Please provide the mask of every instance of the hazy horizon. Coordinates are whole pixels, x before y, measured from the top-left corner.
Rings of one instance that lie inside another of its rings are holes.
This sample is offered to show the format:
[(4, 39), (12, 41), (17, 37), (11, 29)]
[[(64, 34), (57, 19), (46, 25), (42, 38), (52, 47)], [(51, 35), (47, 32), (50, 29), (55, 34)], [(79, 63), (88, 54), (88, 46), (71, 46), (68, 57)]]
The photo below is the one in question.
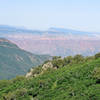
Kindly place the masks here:
[(100, 32), (100, 27), (99, 29), (100, 23), (100, 19), (99, 21), (100, 13), (100, 1), (98, 0), (92, 1), (94, 0), (86, 0), (82, 1), (78, 0), (69, 0), (71, 1), (65, 0), (36, 0), (38, 1), (34, 0), (8, 0), (4, 1), (0, 0), (0, 13), (1, 11), (0, 20), (0, 25), (8, 25), (20, 27), (24, 27), (30, 29), (34, 29), (45, 30), (51, 27), (66, 28), (78, 30), (92, 32)]
[(52, 28), (59, 29), (72, 30), (84, 32), (88, 32), (95, 33), (100, 33), (100, 31), (96, 32), (97, 31), (92, 31), (86, 30), (88, 31), (80, 29), (76, 28), (71, 28), (65, 27), (67, 28), (63, 27), (57, 27), (55, 26), (51, 27), (53, 26), (43, 29), (38, 29), (40, 28), (34, 29), (36, 28), (30, 28), (23, 26), (10, 25), (9, 24), (5, 25), (7, 24), (0, 24), (0, 26), (4, 26), (13, 27), (20, 29), (31, 30), (44, 31), (46, 31)]

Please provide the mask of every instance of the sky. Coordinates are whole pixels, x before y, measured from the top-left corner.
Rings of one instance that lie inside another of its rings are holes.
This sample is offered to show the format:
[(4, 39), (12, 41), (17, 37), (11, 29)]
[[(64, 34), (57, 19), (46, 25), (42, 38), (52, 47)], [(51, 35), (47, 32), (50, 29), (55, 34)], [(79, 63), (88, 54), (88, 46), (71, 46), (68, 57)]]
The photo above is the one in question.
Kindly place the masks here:
[(74, 29), (79, 30), (95, 32), (100, 32), (100, 0), (0, 0), (0, 24), (3, 25), (9, 25), (21, 27), (25, 27), (31, 29), (36, 29), (45, 30), (51, 27), (66, 28)]

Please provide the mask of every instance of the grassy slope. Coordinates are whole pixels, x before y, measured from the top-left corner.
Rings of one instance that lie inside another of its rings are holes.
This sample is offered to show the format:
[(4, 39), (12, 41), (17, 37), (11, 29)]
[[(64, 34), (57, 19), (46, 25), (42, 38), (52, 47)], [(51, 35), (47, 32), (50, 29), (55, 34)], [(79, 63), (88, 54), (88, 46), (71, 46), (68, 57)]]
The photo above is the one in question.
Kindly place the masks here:
[(42, 63), (49, 58), (49, 56), (43, 55), (36, 55), (25, 51), (21, 49), (14, 44), (8, 41), (4, 41), (4, 39), (1, 43), (0, 41), (0, 79), (9, 79), (15, 77), (17, 75), (22, 75), (26, 73), (31, 67), (36, 66)]
[[(56, 70), (51, 70), (47, 71), (42, 75), (35, 78), (25, 79), (27, 78), (22, 77), (18, 78), (8, 81), (1, 81), (0, 84), (0, 95), (1, 99), (0, 100), (5, 100), (1, 97), (3, 97), (3, 95), (7, 98), (9, 98), (6, 100), (11, 100), (11, 98), (17, 98), (17, 100), (54, 100), (100, 100), (100, 84), (100, 80), (93, 76), (95, 76), (94, 70), (96, 69), (100, 71), (100, 59), (92, 61), (91, 62), (77, 65), (75, 65), (68, 67), (59, 68), (59, 69), (55, 71)], [(97, 82), (98, 80), (99, 82)], [(99, 74), (100, 76), (100, 73)], [(32, 99), (33, 98), (35, 99)]]

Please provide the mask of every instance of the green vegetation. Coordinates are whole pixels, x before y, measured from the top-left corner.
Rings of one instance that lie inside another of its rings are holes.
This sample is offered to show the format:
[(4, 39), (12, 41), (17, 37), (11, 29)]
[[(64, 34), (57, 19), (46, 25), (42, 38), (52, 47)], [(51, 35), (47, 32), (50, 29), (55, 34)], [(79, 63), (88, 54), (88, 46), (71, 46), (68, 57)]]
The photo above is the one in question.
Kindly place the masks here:
[(16, 45), (5, 39), (0, 38), (0, 79), (10, 79), (16, 77), (18, 75), (24, 75), (31, 67), (36, 66), (43, 63), (46, 60), (50, 58), (50, 56), (46, 55), (36, 55), (25, 51), (21, 49)]
[[(21, 76), (14, 78), (16, 79), (8, 80), (1, 80), (0, 83), (0, 100), (100, 100), (100, 57), (95, 58), (96, 55), (92, 57), (84, 57), (80, 55), (77, 55), (73, 57), (69, 56), (62, 59), (61, 57), (53, 57), (53, 60), (46, 61), (43, 65), (38, 66), (40, 67), (32, 68), (34, 69), (32, 74), (38, 74), (35, 77), (31, 76), (27, 78), (25, 76)], [(47, 70), (43, 70), (43, 68), (44, 64), (50, 65), (47, 63), (50, 62), (53, 64), (54, 69), (52, 68), (46, 67), (48, 68)]]

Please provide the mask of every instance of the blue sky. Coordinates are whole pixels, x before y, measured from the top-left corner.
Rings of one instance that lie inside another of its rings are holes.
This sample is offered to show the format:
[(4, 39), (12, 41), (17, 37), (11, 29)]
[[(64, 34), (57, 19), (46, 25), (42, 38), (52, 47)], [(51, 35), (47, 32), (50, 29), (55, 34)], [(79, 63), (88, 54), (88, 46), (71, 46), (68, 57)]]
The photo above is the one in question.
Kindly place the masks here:
[(100, 32), (100, 0), (0, 0), (0, 24), (12, 25), (17, 26), (22, 26), (33, 29), (39, 29), (43, 30), (47, 29), (51, 27), (69, 28), (80, 30), (89, 31), (91, 31)]

